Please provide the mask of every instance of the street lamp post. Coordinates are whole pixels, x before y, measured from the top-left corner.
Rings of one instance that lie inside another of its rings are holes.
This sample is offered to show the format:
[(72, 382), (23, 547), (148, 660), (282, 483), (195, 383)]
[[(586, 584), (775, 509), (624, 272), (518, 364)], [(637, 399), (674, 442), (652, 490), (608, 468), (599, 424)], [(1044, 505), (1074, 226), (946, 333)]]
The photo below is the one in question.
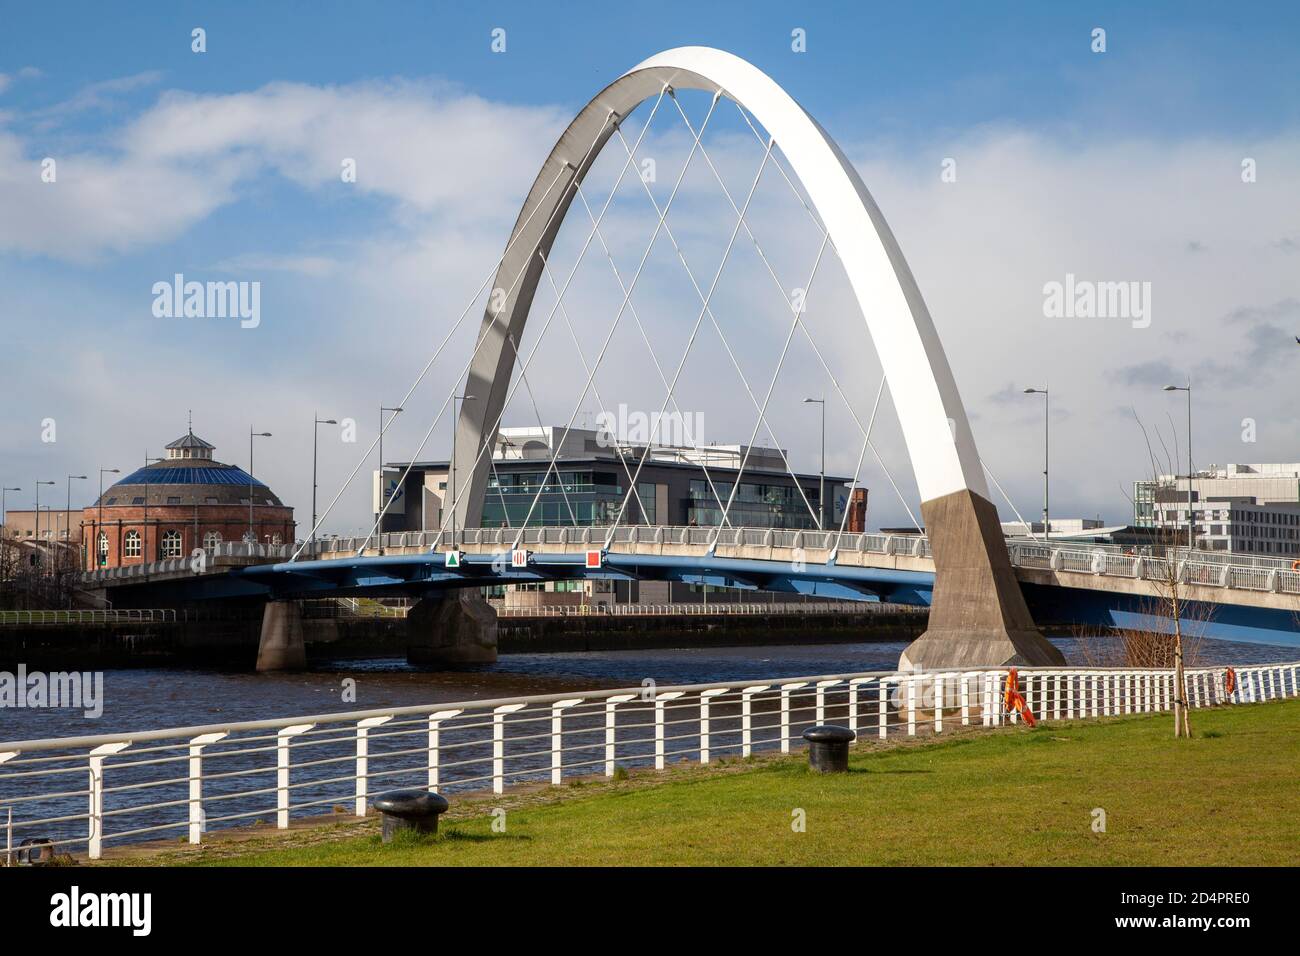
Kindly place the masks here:
[(88, 476), (84, 475), (79, 476), (73, 475), (67, 475), (67, 491), (65, 505), (65, 532), (70, 547), (71, 541), (70, 518), (70, 488), (71, 480), (86, 480)]
[(249, 503), (249, 520), (248, 539), (251, 556), (253, 547), (257, 540), (254, 528), (254, 512), (253, 489), (255, 479), (253, 475), (254, 463), (254, 438), (259, 437), (273, 437), (271, 432), (255, 432), (254, 428), (250, 425), (249, 483), (248, 487)]
[(311, 548), (312, 558), (317, 557), (316, 549), (317, 499), (317, 460), (318, 430), (320, 424), (338, 425), (337, 419), (319, 419), (314, 415), (313, 443), (313, 469), (312, 492), (312, 515)]
[[(388, 501), (383, 455), (383, 439), (386, 429), (398, 415), (404, 411), (403, 407), (392, 407), (380, 406), (380, 428), (378, 442), (378, 469), (380, 493), (378, 507), (375, 518), (375, 532), (378, 537), (379, 549), (379, 554), (384, 554), (383, 543), (382, 517), (385, 512)], [(385, 425), (384, 418), (385, 411), (393, 413)]]
[(1045, 386), (1041, 389), (1030, 387), (1023, 388), (1024, 394), (1042, 394), (1044, 398), (1044, 467), (1043, 471), (1044, 479), (1043, 508), (1044, 540), (1050, 542), (1050, 521), (1049, 498), (1050, 477), (1049, 473), (1050, 425), (1050, 403), (1049, 388)]
[(149, 548), (148, 537), (148, 502), (150, 491), (149, 473), (148, 469), (151, 464), (161, 462), (162, 458), (148, 456), (147, 450), (144, 460), (144, 490), (143, 525), (141, 547), (142, 564), (148, 565), (156, 555), (156, 551), (151, 553)]
[(1183, 391), (1187, 393), (1188, 465), (1188, 542), (1189, 552), (1194, 550), (1194, 530), (1195, 524), (1193, 514), (1193, 476), (1192, 453), (1192, 388), (1189, 378), (1187, 386), (1179, 386), (1167, 385), (1162, 388), (1165, 392)]
[(452, 550), (455, 550), (457, 537), (455, 500), (456, 496), (455, 455), (457, 423), (456, 402), (460, 401), (462, 403), (469, 400), (474, 400), (475, 396), (467, 394), (453, 397), (452, 434), (450, 472), (450, 490), (452, 498), (452, 527), (451, 542)]
[(819, 478), (818, 530), (822, 532), (825, 528), (825, 520), (826, 514), (825, 505), (825, 398), (804, 398), (803, 404), (820, 404), (821, 416), (821, 456)]
[(7, 511), (4, 499), (7, 492), (12, 491), (22, 491), (21, 487), (15, 486), (5, 486), (0, 488), (0, 537), (3, 537), (3, 529), (7, 521)]
[(53, 486), (57, 483), (53, 480), (43, 481), (39, 480), (35, 482), (35, 539), (39, 548), (41, 538), (40, 529), (40, 509), (39, 494), (40, 486), (45, 485)]
[(105, 474), (120, 474), (120, 469), (111, 469), (99, 468), (99, 497), (97, 501), (97, 514), (96, 533), (94, 547), (95, 562), (97, 566), (100, 560), (99, 543), (99, 535), (103, 533), (102, 513), (104, 489), (103, 488), (103, 478)]

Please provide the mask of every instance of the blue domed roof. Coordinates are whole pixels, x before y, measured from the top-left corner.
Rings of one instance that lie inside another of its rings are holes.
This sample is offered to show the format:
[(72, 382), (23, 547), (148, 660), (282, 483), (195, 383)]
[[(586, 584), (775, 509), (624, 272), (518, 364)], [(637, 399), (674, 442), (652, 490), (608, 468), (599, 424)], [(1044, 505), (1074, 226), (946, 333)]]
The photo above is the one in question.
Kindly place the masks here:
[(122, 479), (114, 485), (173, 484), (226, 485), (263, 485), (238, 466), (213, 462), (202, 466), (167, 466), (153, 465), (141, 468)]

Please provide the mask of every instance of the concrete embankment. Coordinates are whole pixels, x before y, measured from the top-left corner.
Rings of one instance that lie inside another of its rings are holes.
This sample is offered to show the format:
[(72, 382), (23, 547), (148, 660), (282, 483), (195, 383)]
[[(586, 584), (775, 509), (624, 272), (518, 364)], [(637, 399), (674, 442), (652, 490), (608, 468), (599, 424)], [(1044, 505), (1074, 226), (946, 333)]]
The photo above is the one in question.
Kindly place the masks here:
[[(911, 640), (925, 628), (925, 615), (880, 613), (768, 615), (665, 615), (499, 618), (499, 650), (502, 654), (575, 651)], [(20, 663), (47, 670), (155, 666), (212, 666), (251, 670), (256, 660), (262, 624), (261, 614), (174, 623), (126, 623), (0, 627), (0, 669), (12, 669)], [(398, 618), (342, 617), (304, 620), (303, 628), (308, 660), (405, 656), (411, 643), (406, 620)]]

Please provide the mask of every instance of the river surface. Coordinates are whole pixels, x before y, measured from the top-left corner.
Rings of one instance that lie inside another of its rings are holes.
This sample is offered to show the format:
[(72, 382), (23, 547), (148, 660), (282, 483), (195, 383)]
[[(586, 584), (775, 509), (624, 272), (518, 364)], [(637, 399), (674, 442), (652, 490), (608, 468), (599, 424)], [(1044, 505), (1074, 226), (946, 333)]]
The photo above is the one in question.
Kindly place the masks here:
[[(906, 642), (859, 643), (715, 648), (690, 648), (503, 655), (497, 664), (466, 672), (431, 672), (409, 667), (403, 658), (315, 662), (309, 672), (281, 674), (152, 668), (110, 670), (103, 673), (103, 713), (95, 719), (69, 708), (20, 709), (0, 708), (0, 742), (202, 725), (357, 710), (620, 687), (638, 687), (648, 678), (663, 686), (739, 680), (759, 680), (894, 669)], [(1201, 644), (1198, 664), (1244, 664), (1294, 660), (1296, 648), (1206, 640)], [(1081, 652), (1077, 638), (1054, 638), (1069, 662), (1086, 665), (1090, 657)], [(355, 682), (355, 699), (345, 699), (344, 686), (349, 679)]]

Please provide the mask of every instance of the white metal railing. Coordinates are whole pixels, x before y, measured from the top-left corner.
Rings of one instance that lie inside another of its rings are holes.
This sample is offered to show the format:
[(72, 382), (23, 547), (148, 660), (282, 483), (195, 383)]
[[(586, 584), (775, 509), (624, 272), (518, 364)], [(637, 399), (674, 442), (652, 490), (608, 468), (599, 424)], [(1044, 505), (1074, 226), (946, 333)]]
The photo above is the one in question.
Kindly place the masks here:
[[(1009, 556), (1014, 566), (1157, 581), (1168, 578), (1167, 561), (1174, 561), (1180, 582), (1224, 588), (1300, 595), (1300, 561), (1235, 553), (1170, 549), (1168, 558), (1121, 545), (1044, 543), (1041, 539), (1015, 538), (1007, 540)], [(812, 553), (819, 562), (827, 553), (859, 553), (927, 559), (933, 556), (927, 536), (860, 533), (838, 536), (833, 532), (760, 528), (715, 528), (625, 525), (613, 529), (611, 547), (733, 547), (782, 549), (782, 561), (793, 548)], [(457, 533), (458, 543), (477, 547), (498, 546), (505, 550), (518, 542), (520, 546), (590, 547), (604, 544), (609, 528), (584, 527), (531, 527), (523, 530), (504, 528), (470, 528)], [(82, 576), (88, 585), (124, 581), (191, 569), (190, 558), (182, 557), (141, 565), (91, 571)], [(450, 546), (450, 536), (444, 532), (399, 532), (374, 536), (368, 550), (437, 550)], [(292, 546), (225, 542), (208, 551), (210, 562), (222, 558), (260, 558), (283, 561), (292, 555)], [(352, 556), (368, 544), (365, 537), (337, 537), (318, 540), (315, 554), (322, 559)]]
[(67, 609), (63, 610), (0, 610), (0, 625), (43, 625), (121, 623), (127, 622), (148, 623), (176, 623), (178, 613), (173, 609)]
[(601, 603), (528, 607), (508, 607), (496, 605), (498, 617), (567, 617), (683, 615), (691, 616), (710, 615), (761, 616), (796, 614), (895, 613), (923, 613), (923, 609), (914, 606), (879, 602), (852, 601), (766, 602), (748, 602), (686, 603), (643, 604), (639, 603), (609, 604)]
[[(614, 529), (611, 545), (709, 546), (871, 553), (892, 556), (932, 558), (929, 538), (923, 535), (859, 533), (838, 536), (833, 532), (760, 528), (714, 528), (626, 525)], [(1132, 546), (1103, 544), (1049, 543), (1030, 538), (1013, 538), (1006, 541), (1013, 565), (1157, 581), (1167, 574), (1164, 556), (1140, 552)], [(1221, 552), (1172, 550), (1182, 582), (1230, 588), (1300, 594), (1300, 570), (1292, 559)], [(586, 546), (603, 544), (609, 529), (600, 527), (529, 527), (522, 532), (509, 528), (473, 528), (458, 532), (458, 542), (476, 547), (498, 545), (506, 549), (517, 542), (524, 547), (539, 545)], [(371, 546), (384, 549), (440, 549), (450, 545), (450, 537), (444, 532), (404, 532), (378, 535)], [(319, 542), (318, 553), (323, 557), (355, 554), (367, 542), (364, 537), (331, 538)]]
[[(1015, 723), (1022, 718), (1005, 705), (1005, 668), (919, 673), (880, 672), (611, 690), (458, 702), (94, 736), (0, 743), (0, 826), (6, 826), (6, 861), (27, 841), (47, 842), (51, 848), (84, 848), (90, 859), (100, 858), (106, 843), (122, 843), (180, 832), (196, 844), (209, 829), (271, 820), (287, 829), (292, 816), (310, 811), (366, 813), (369, 796), (402, 785), (453, 793), (500, 792), (516, 782), (561, 781), (568, 775), (613, 775), (619, 765), (664, 768), (671, 761), (710, 762), (720, 756), (747, 756), (759, 750), (788, 752), (807, 726), (831, 721), (879, 738)], [(1174, 697), (1172, 670), (1066, 668), (1023, 668), (1017, 683), (1032, 714), (1045, 721), (1167, 711)], [(1225, 667), (1187, 669), (1185, 695), (1191, 708), (1296, 697), (1300, 662), (1237, 667), (1231, 690)]]

